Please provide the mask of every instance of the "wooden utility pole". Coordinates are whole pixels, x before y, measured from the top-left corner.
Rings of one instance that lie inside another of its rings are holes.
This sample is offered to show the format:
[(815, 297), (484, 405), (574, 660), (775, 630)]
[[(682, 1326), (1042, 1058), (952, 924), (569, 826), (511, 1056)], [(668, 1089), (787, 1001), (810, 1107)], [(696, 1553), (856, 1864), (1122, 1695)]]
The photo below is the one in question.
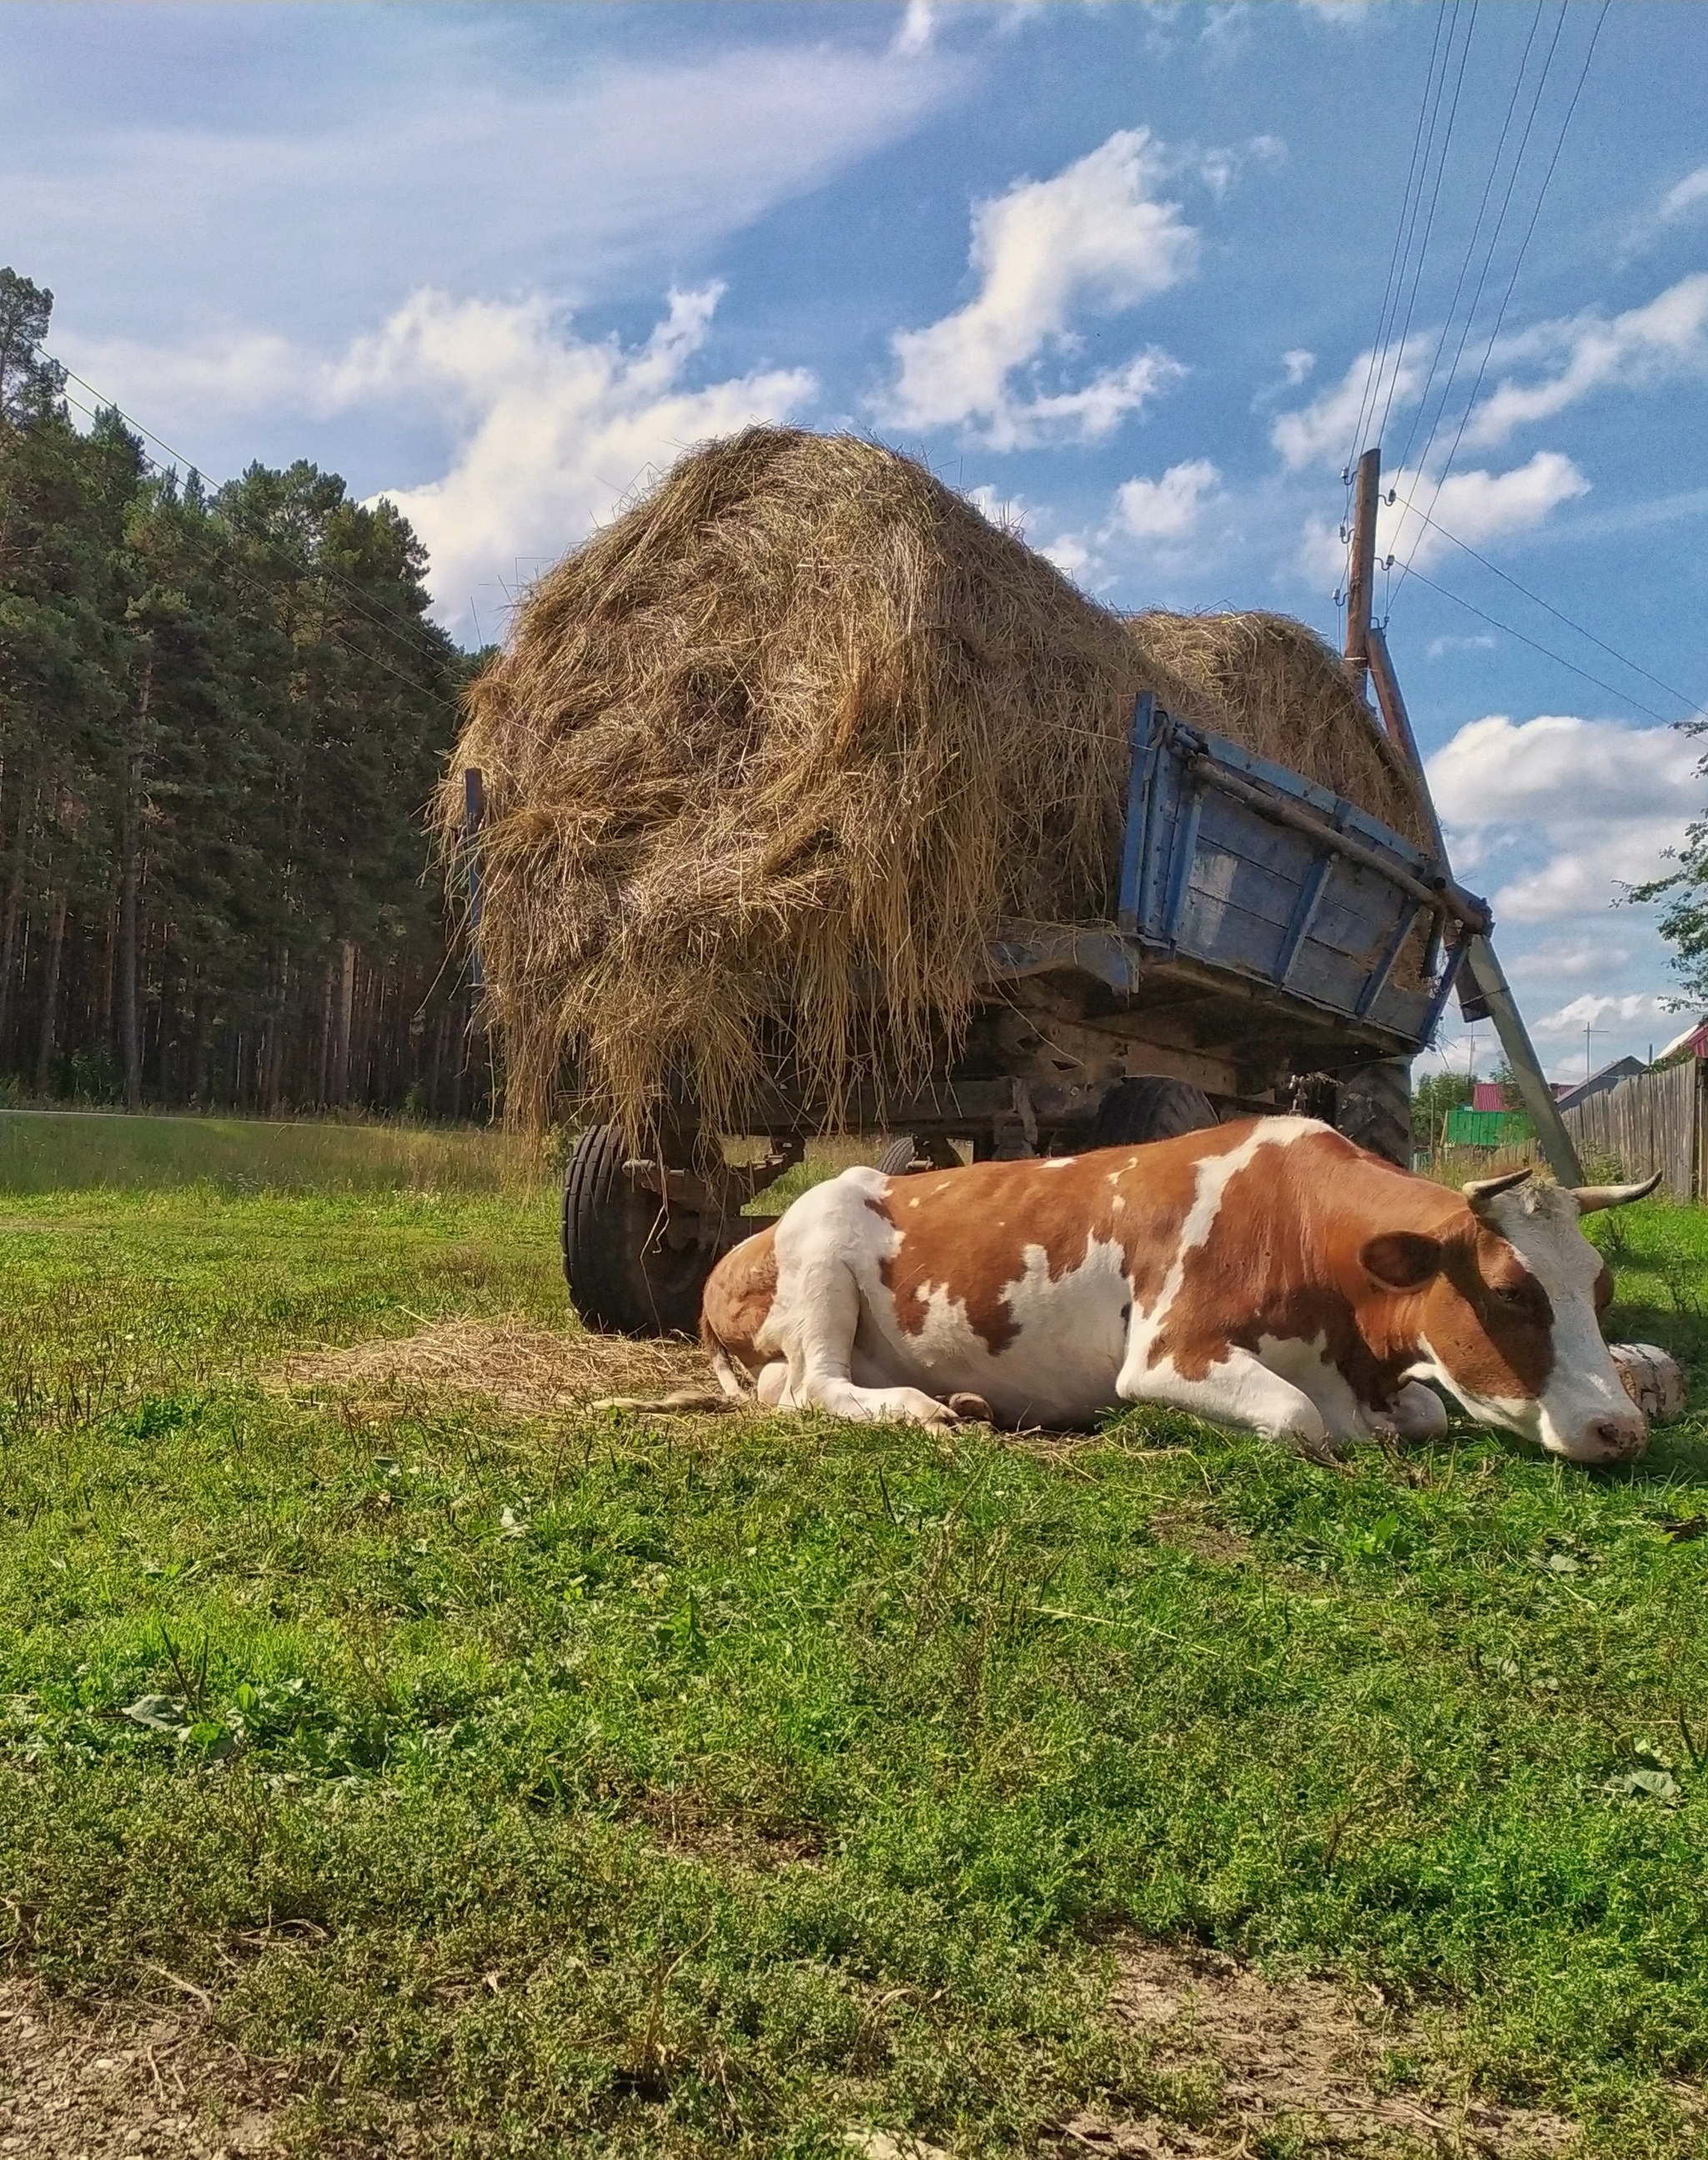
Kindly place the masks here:
[(1372, 614), (1377, 516), (1380, 473), (1380, 449), (1375, 446), (1363, 452), (1356, 469), (1351, 548), (1347, 591), (1347, 603), (1345, 653), (1347, 662), (1362, 693), (1369, 662), (1368, 640)]
[[(1418, 795), (1442, 875), (1451, 878), (1445, 844), (1384, 630), (1371, 620), (1380, 472), (1380, 448), (1371, 448), (1362, 455), (1357, 466), (1347, 591), (1346, 662), (1362, 696), (1373, 686), (1384, 730), (1394, 749), (1416, 778)], [(1472, 935), (1460, 978), (1461, 1010), (1467, 1020), (1491, 1018), (1549, 1166), (1560, 1182), (1571, 1186), (1583, 1183), (1582, 1166), (1487, 936)]]

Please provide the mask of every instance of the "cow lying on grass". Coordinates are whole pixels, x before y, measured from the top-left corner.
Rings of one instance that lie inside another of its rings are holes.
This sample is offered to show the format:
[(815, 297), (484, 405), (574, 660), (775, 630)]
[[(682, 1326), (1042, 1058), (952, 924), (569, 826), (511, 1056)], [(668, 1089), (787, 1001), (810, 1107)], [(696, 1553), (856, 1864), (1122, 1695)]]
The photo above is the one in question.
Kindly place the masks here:
[(1567, 1190), (1529, 1182), (1525, 1171), (1451, 1191), (1367, 1153), (1316, 1120), (1279, 1117), (1242, 1121), (1145, 1145), (896, 1176), (856, 1167), (804, 1193), (776, 1223), (724, 1256), (706, 1285), (701, 1334), (722, 1386), (776, 1407), (818, 1407), (848, 1418), (952, 1424), (963, 1410), (1009, 1424), (1077, 1428), (1119, 1403), (1155, 1402), (1319, 1450), (1386, 1430), (1423, 1439), (1444, 1430), (1446, 1413), (1424, 1380), (1440, 1382), (1475, 1416), (1582, 1463), (1625, 1462), (1643, 1451), (1648, 1425), (1626, 1394), (1600, 1330), (1612, 1279), (1578, 1223), (1581, 1213), (1642, 1197), (1656, 1184)]

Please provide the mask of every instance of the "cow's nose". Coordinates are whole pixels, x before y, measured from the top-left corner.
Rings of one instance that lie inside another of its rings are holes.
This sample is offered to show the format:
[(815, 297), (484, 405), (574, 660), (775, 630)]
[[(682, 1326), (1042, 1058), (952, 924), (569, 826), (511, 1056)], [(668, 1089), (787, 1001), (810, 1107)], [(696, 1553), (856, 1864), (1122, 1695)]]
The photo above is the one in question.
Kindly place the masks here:
[(1648, 1430), (1646, 1421), (1641, 1418), (1613, 1416), (1597, 1421), (1590, 1427), (1588, 1436), (1591, 1443), (1606, 1459), (1620, 1462), (1640, 1456), (1647, 1444)]

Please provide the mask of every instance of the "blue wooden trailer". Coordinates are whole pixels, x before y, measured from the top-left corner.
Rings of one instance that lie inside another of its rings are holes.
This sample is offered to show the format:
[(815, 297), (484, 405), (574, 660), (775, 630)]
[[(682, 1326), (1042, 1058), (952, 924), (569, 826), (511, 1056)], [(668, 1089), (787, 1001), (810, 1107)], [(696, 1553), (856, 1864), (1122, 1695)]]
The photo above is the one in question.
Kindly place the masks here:
[[(1134, 712), (1132, 773), (1114, 915), (1098, 923), (1005, 922), (988, 949), (985, 991), (964, 1041), (927, 1088), (848, 1105), (848, 1125), (895, 1134), (885, 1166), (1056, 1152), (1162, 1138), (1241, 1113), (1305, 1110), (1400, 1162), (1409, 1160), (1408, 1061), (1429, 1041), (1473, 941), (1488, 929), (1487, 907), (1455, 883), (1447, 867), (1345, 799), (1170, 714), (1146, 694)], [(718, 1251), (742, 1232), (741, 1202), (797, 1159), (824, 1115), (805, 1077), (782, 1064), (745, 1146), (709, 1178), (688, 1105), (659, 1161), (634, 1159), (614, 1127), (584, 1133), (572, 1158), (564, 1190), (564, 1264), (578, 1311), (594, 1324), (637, 1333), (695, 1327), (703, 1280)]]

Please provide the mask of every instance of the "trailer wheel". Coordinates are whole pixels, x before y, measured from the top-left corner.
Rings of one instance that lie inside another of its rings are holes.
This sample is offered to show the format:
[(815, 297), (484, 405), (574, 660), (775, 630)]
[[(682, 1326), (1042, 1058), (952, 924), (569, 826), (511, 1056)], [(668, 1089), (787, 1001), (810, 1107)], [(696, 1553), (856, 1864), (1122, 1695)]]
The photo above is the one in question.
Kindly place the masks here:
[(1134, 1145), (1173, 1137), (1214, 1126), (1220, 1121), (1214, 1106), (1202, 1090), (1190, 1083), (1164, 1077), (1145, 1077), (1124, 1078), (1111, 1086), (1100, 1102), (1087, 1145), (1088, 1149)]
[(1410, 1062), (1404, 1059), (1387, 1059), (1358, 1068), (1341, 1078), (1335, 1122), (1337, 1129), (1357, 1145), (1405, 1169), (1411, 1166)]
[(890, 1140), (878, 1158), (875, 1166), (880, 1173), (887, 1176), (907, 1175), (918, 1155), (917, 1144), (911, 1135), (903, 1135)]
[(624, 1171), (630, 1148), (617, 1127), (595, 1125), (582, 1134), (568, 1160), (562, 1192), (562, 1246), (563, 1269), (572, 1303), (584, 1326), (592, 1330), (643, 1337), (697, 1332), (702, 1292), (718, 1253), (693, 1239), (673, 1244), (662, 1226), (659, 1196), (634, 1182)]

